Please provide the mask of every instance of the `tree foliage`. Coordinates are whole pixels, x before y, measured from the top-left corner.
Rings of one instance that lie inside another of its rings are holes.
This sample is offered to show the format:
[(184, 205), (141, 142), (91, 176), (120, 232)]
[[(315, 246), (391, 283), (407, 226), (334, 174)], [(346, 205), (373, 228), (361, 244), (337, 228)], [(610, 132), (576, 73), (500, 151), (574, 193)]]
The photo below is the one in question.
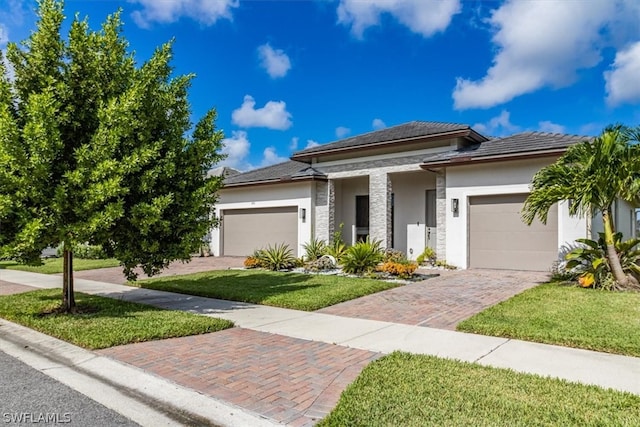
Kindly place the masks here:
[(612, 215), (612, 206), (617, 198), (636, 204), (640, 203), (640, 128), (631, 128), (620, 125), (607, 127), (599, 136), (572, 146), (554, 163), (540, 170), (533, 178), (531, 192), (526, 201), (523, 210), (523, 220), (530, 225), (536, 216), (546, 224), (548, 212), (553, 204), (563, 200), (571, 200), (569, 207), (570, 214), (593, 215), (599, 212), (603, 217), (607, 264), (619, 288), (638, 287), (638, 282), (633, 275), (624, 273), (614, 242), (615, 230)]
[(36, 263), (43, 248), (61, 243), (68, 249), (79, 243), (101, 244), (108, 254), (120, 260), (128, 277), (135, 278), (134, 268), (139, 265), (147, 275), (155, 274), (174, 260), (188, 260), (216, 219), (210, 216), (222, 178), (207, 176), (207, 171), (222, 158), (219, 151), (223, 134), (215, 128), (216, 111), (212, 109), (193, 127), (190, 118), (191, 113), (187, 94), (193, 75), (174, 76), (171, 64), (172, 42), (159, 46), (149, 60), (138, 66), (122, 33), (120, 11), (108, 17), (99, 31), (91, 31), (87, 19), (74, 18), (67, 37), (62, 39), (60, 32), (64, 17), (62, 0), (40, 0), (38, 28), (22, 44), (8, 44), (7, 59), (14, 71), (12, 79), (0, 60), (0, 256)]

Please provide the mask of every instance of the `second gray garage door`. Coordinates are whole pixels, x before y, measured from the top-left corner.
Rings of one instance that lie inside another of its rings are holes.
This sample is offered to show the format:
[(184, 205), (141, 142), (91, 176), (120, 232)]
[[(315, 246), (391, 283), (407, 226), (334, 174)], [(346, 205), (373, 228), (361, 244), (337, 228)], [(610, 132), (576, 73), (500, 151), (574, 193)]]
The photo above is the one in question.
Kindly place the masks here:
[(223, 237), (223, 255), (234, 256), (246, 256), (252, 254), (255, 250), (282, 243), (288, 244), (294, 255), (297, 256), (298, 236), (297, 206), (287, 207), (227, 210), (223, 211), (222, 231)]
[(523, 194), (473, 197), (469, 199), (469, 263), (471, 268), (486, 268), (528, 270), (535, 271), (547, 271), (558, 256), (558, 232), (557, 205), (553, 206), (548, 215), (547, 226), (536, 220), (531, 226), (527, 226), (521, 219), (521, 210), (527, 195)]

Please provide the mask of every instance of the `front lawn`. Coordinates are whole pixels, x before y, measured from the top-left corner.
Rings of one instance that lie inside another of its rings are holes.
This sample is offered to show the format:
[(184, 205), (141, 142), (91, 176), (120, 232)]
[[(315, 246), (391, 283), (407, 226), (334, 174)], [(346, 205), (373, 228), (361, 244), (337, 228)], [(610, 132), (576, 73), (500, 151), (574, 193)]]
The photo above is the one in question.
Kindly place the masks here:
[(456, 328), (461, 331), (539, 342), (640, 357), (640, 293), (624, 292), (612, 292), (580, 288), (559, 283), (549, 283), (527, 290), (476, 315), (460, 323)]
[(214, 332), (232, 327), (233, 323), (229, 321), (177, 311), (165, 310), (145, 305), (75, 292), (76, 303), (84, 314), (52, 314), (61, 302), (61, 289), (36, 291), (0, 297), (0, 317), (88, 349), (98, 349), (138, 342)]
[(640, 425), (640, 396), (554, 379), (434, 357), (396, 352), (371, 363), (343, 393), (336, 408), (317, 426), (530, 426), (583, 426), (588, 425), (611, 426), (625, 426)]
[[(49, 274), (63, 273), (63, 258), (50, 258), (43, 260), (43, 265), (36, 266), (20, 264), (14, 261), (0, 261), (0, 269), (7, 269)], [(89, 270), (110, 267), (116, 267), (120, 265), (116, 259), (73, 259), (73, 267), (74, 271)]]
[(188, 275), (142, 280), (130, 284), (139, 287), (221, 299), (259, 304), (309, 311), (317, 310), (328, 306), (399, 286), (399, 284), (370, 279), (328, 275), (310, 275), (306, 274), (273, 272), (264, 270), (220, 270)]

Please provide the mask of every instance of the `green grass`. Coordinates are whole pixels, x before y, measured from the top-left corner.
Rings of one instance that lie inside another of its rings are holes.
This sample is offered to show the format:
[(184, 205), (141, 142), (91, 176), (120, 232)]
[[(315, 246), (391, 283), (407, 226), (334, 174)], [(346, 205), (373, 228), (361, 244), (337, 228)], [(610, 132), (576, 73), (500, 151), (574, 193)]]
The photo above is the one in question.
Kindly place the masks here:
[(398, 284), (370, 279), (335, 276), (272, 272), (264, 270), (225, 270), (145, 280), (132, 283), (132, 285), (153, 289), (215, 298), (309, 311), (315, 310), (398, 286)]
[(640, 396), (554, 379), (433, 357), (396, 352), (371, 363), (343, 393), (336, 407), (318, 426), (516, 426), (627, 426), (640, 425)]
[[(38, 266), (26, 265), (11, 261), (0, 261), (0, 269), (7, 269), (49, 274), (63, 273), (63, 258), (50, 258), (43, 260), (43, 265)], [(98, 260), (86, 259), (73, 259), (73, 267), (74, 271), (89, 270), (110, 267), (116, 267), (120, 265), (116, 259), (102, 259)]]
[(611, 292), (580, 288), (559, 283), (548, 283), (528, 290), (482, 312), (460, 323), (456, 328), (461, 331), (560, 345), (640, 357), (640, 293), (624, 292)]
[(75, 292), (77, 306), (86, 314), (44, 314), (53, 312), (61, 304), (61, 290), (54, 290), (42, 290), (0, 297), (0, 317), (72, 343), (88, 349), (97, 349), (137, 342), (207, 333), (222, 330), (233, 326), (232, 322), (183, 312), (159, 309), (150, 306)]

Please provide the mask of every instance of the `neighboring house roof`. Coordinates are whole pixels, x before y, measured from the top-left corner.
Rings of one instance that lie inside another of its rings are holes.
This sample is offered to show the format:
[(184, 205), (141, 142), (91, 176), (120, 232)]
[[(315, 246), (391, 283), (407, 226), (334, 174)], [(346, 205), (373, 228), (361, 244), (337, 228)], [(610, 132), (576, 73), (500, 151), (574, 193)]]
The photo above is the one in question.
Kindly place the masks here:
[(285, 162), (235, 175), (227, 178), (224, 183), (224, 187), (240, 186), (300, 180), (317, 179), (326, 179), (325, 175), (303, 162), (292, 161)]
[(419, 138), (441, 136), (463, 136), (471, 138), (475, 142), (485, 141), (487, 138), (479, 134), (472, 129), (468, 125), (451, 123), (433, 122), (413, 121), (408, 123), (363, 134), (299, 151), (293, 154), (291, 158), (295, 160), (303, 160), (318, 155), (398, 143), (401, 141), (418, 139)]
[(447, 166), (477, 162), (498, 161), (504, 159), (508, 159), (545, 156), (563, 153), (571, 145), (590, 139), (590, 137), (552, 133), (536, 132), (526, 132), (502, 138), (497, 138), (474, 145), (429, 156), (423, 159), (422, 168)]

